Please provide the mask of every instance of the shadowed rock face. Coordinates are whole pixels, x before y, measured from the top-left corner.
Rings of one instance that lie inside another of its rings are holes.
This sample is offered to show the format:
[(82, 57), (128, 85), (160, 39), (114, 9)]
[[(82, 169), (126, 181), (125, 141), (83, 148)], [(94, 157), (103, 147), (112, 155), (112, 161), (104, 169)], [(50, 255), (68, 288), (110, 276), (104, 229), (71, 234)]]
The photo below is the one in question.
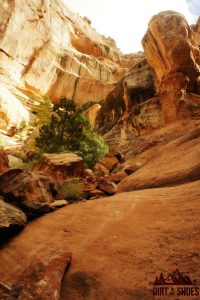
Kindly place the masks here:
[(105, 133), (109, 131), (122, 117), (127, 115), (132, 112), (137, 105), (144, 102), (154, 96), (155, 92), (154, 83), (154, 76), (153, 69), (149, 65), (144, 57), (138, 62), (134, 66), (122, 80), (118, 83), (116, 87), (108, 96), (106, 100), (103, 104), (97, 116), (96, 121), (97, 126), (101, 128), (102, 132)]
[(142, 41), (146, 57), (149, 63), (153, 68), (156, 74), (156, 85), (159, 99), (162, 106), (162, 120), (164, 124), (170, 122), (174, 121), (183, 117), (182, 115), (179, 115), (180, 105), (180, 101), (187, 103), (190, 99), (190, 95), (185, 91), (198, 93), (197, 83), (197, 79), (200, 74), (200, 62), (198, 45), (193, 37), (193, 33), (183, 15), (172, 11), (165, 11), (167, 12), (162, 12), (155, 16), (150, 20), (147, 32)]

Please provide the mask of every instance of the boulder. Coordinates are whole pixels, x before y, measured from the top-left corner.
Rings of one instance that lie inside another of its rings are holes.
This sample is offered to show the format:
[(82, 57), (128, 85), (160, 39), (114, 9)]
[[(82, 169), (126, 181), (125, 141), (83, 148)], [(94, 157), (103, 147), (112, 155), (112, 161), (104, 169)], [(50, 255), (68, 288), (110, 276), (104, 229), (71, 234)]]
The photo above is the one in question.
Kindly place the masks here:
[(19, 169), (11, 169), (5, 173), (0, 176), (0, 194), (4, 196), (7, 201), (14, 203), (18, 206), (22, 207), (26, 210), (38, 213), (42, 213), (46, 212), (50, 210), (50, 205), (53, 200), (52, 192), (54, 186), (50, 179), (45, 176), (31, 172), (26, 171)]
[(87, 199), (91, 200), (100, 198), (105, 197), (106, 197), (106, 195), (103, 191), (96, 189), (95, 189), (91, 191), (87, 198)]
[(71, 177), (82, 177), (85, 175), (84, 170), (83, 161), (81, 157), (73, 153), (63, 153), (61, 154), (43, 154), (39, 161), (33, 166), (33, 171), (39, 173), (41, 173), (49, 177), (54, 181), (56, 185), (60, 186), (64, 182)]
[(167, 11), (159, 13), (152, 18), (149, 23), (147, 32), (143, 38), (142, 42), (146, 57), (149, 63), (153, 68), (156, 74), (156, 84), (158, 96), (162, 107), (162, 120), (163, 124), (186, 118), (180, 108), (184, 103), (187, 107), (183, 110), (189, 109), (190, 95), (186, 94), (186, 92), (197, 92), (197, 80), (200, 74), (200, 69), (199, 48), (193, 37), (192, 31), (183, 15), (172, 11)]
[(82, 195), (84, 199), (88, 199), (94, 196), (94, 191), (96, 191), (97, 183), (97, 182), (96, 178), (92, 177), (86, 177), (85, 181), (84, 179), (83, 190)]
[(103, 176), (107, 174), (109, 174), (109, 170), (104, 166), (98, 162), (97, 162), (94, 167), (94, 174), (97, 175)]
[(116, 167), (119, 162), (117, 158), (116, 159), (115, 155), (110, 154), (100, 158), (101, 159), (97, 162), (102, 165), (107, 169), (110, 171), (111, 171)]
[(2, 149), (4, 148), (0, 148), (0, 174), (6, 172), (8, 169), (9, 171), (9, 161), (8, 156), (5, 150)]
[(125, 171), (127, 175), (129, 175), (133, 173), (137, 170), (137, 166), (135, 165), (130, 165), (126, 166), (123, 170), (124, 170), (124, 173)]
[(123, 171), (119, 172), (114, 174), (114, 173), (106, 177), (106, 180), (116, 183), (118, 183), (128, 176), (127, 174), (129, 174), (125, 171)]
[(5, 202), (1, 199), (0, 200), (0, 229), (12, 228), (19, 227), (23, 227), (26, 223), (27, 219), (25, 214), (18, 208), (13, 205), (10, 204)]
[(106, 194), (108, 195), (112, 195), (116, 193), (117, 193), (117, 187), (115, 183), (107, 181), (107, 180), (102, 178), (102, 179), (99, 180), (97, 186), (98, 189), (102, 191)]
[(85, 169), (85, 176), (92, 177), (94, 177), (94, 173), (93, 170), (89, 169)]
[(65, 200), (57, 200), (53, 202), (52, 202), (50, 206), (50, 207), (55, 209), (60, 208), (66, 206), (69, 202)]

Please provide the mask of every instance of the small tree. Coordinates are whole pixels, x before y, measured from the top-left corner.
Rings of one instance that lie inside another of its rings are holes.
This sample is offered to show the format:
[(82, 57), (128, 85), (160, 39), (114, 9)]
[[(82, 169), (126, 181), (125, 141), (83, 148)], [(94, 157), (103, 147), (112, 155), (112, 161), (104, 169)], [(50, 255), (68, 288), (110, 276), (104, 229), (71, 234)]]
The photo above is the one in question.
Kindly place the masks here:
[(100, 157), (108, 153), (108, 147), (101, 136), (91, 129), (88, 119), (79, 112), (74, 101), (62, 98), (59, 103), (53, 105), (51, 118), (49, 124), (43, 125), (40, 129), (39, 135), (36, 139), (36, 146), (40, 148), (44, 152), (51, 153), (58, 152), (63, 152), (67, 151), (74, 152), (83, 156), (86, 167), (92, 167)]

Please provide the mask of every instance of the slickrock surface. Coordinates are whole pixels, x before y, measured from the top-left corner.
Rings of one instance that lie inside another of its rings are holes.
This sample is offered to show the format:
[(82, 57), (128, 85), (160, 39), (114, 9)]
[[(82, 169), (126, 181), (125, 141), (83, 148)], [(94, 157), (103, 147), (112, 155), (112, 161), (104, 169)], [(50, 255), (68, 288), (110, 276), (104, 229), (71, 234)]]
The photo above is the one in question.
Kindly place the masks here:
[(135, 164), (141, 160), (145, 161), (143, 165), (135, 172), (120, 182), (118, 186), (120, 192), (136, 190), (157, 187), (176, 185), (178, 184), (200, 179), (200, 170), (199, 166), (200, 158), (200, 129), (198, 128), (176, 139), (165, 145), (156, 147), (146, 151), (142, 156), (138, 155), (135, 159)]
[(61, 300), (70, 299), (98, 299), (153, 300), (152, 291), (152, 284), (161, 271), (165, 274), (172, 272), (178, 267), (181, 272), (185, 272), (193, 279), (200, 279), (200, 248), (199, 239), (200, 221), (199, 217), (200, 209), (199, 203), (200, 191), (200, 181), (174, 187), (154, 189), (124, 193), (110, 197), (69, 206), (29, 223), (24, 230), (0, 251), (0, 259), (1, 263), (0, 274), (1, 281), (9, 286), (18, 282), (27, 266), (34, 263), (36, 257), (41, 260), (51, 255), (53, 249), (66, 249), (72, 253), (72, 264), (66, 275), (62, 284), (61, 295)]

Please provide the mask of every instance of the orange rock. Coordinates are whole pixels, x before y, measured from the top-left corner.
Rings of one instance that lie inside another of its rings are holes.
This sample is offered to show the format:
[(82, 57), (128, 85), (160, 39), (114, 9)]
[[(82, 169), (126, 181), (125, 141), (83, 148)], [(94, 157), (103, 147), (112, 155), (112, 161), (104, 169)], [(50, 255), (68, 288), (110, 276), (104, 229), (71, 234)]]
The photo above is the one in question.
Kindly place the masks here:
[(7, 171), (8, 169), (9, 171), (9, 161), (6, 151), (4, 151), (1, 147), (0, 149), (0, 173), (3, 173)]
[(56, 184), (56, 185), (60, 185), (64, 182), (71, 177), (81, 177), (85, 174), (84, 172), (83, 161), (81, 157), (73, 153), (62, 153), (60, 154), (43, 154), (41, 158), (33, 167), (33, 171), (36, 172), (44, 174), (52, 179)]
[(112, 155), (108, 155), (101, 158), (99, 158), (101, 159), (97, 162), (102, 165), (107, 169), (110, 171), (111, 171), (116, 167), (119, 162), (117, 158), (113, 155), (111, 154)]
[(27, 219), (24, 213), (18, 208), (11, 204), (7, 203), (0, 199), (0, 227), (1, 231), (3, 229), (5, 230), (9, 228), (22, 227), (24, 226), (27, 220)]
[(66, 269), (71, 263), (72, 257), (70, 253), (64, 249), (62, 250), (52, 251), (48, 256), (44, 257), (39, 256), (34, 258), (23, 272), (17, 282), (13, 286), (11, 292), (11, 298), (14, 299), (17, 297), (17, 299), (26, 300), (38, 299), (45, 300), (60, 300), (60, 291), (62, 278)]
[(150, 149), (140, 155), (146, 155), (147, 162), (139, 169), (134, 173), (129, 176), (123, 180), (118, 184), (118, 191), (120, 192), (136, 190), (140, 190), (150, 188), (169, 186), (181, 184), (191, 181), (199, 180), (200, 176), (199, 160), (200, 154), (200, 149), (199, 145), (200, 141), (200, 128), (192, 130), (180, 137), (176, 138), (176, 137), (170, 142), (165, 145), (160, 145), (155, 147), (155, 149)]
[(117, 193), (117, 188), (116, 184), (113, 184), (115, 183), (109, 181), (106, 179), (103, 178), (99, 180), (98, 183), (97, 188), (102, 191), (108, 195), (112, 195), (116, 193)]
[(95, 166), (94, 167), (94, 174), (97, 175), (103, 176), (104, 175), (109, 174), (109, 170), (104, 166), (98, 162), (97, 162)]
[(142, 41), (146, 58), (155, 71), (157, 79), (156, 83), (157, 87), (158, 96), (162, 106), (162, 120), (164, 124), (175, 121), (180, 117), (178, 115), (180, 102), (186, 100), (185, 95), (185, 91), (193, 92), (197, 92), (197, 79), (200, 74), (200, 67), (199, 50), (198, 45), (193, 38), (192, 31), (183, 15), (172, 11), (165, 11), (167, 12), (162, 12), (152, 18), (149, 23), (147, 32)]
[(127, 177), (128, 172), (125, 170), (126, 171), (117, 172), (119, 173), (112, 174), (106, 177), (106, 180), (116, 183), (118, 183), (122, 180)]
[(8, 202), (14, 202), (17, 206), (25, 208), (28, 212), (44, 213), (50, 211), (50, 205), (53, 200), (52, 192), (54, 186), (50, 179), (45, 176), (31, 172), (28, 172), (21, 169), (12, 169), (0, 175), (0, 194), (4, 196)]

